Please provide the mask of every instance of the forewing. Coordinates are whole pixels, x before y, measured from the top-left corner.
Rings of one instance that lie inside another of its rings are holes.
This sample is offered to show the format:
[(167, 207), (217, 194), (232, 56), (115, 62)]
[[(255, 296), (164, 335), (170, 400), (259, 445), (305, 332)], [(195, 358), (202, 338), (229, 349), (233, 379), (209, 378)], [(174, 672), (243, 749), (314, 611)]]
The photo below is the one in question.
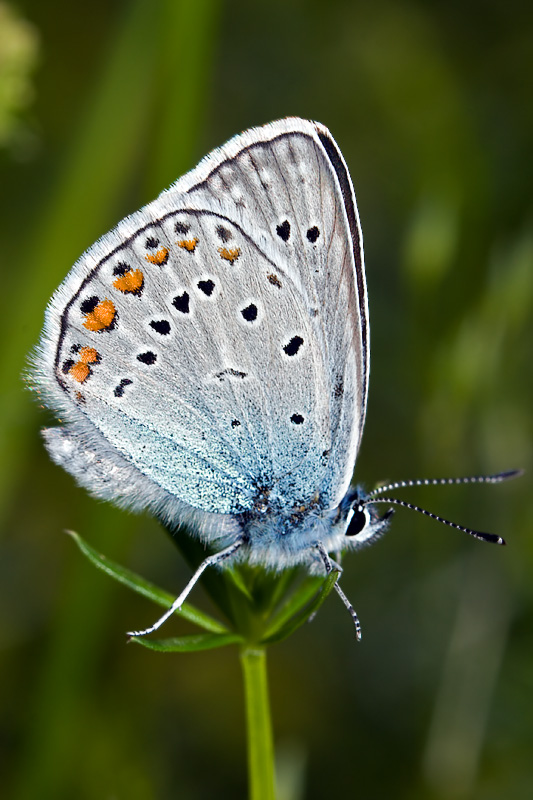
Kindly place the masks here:
[(311, 453), (311, 462), (302, 467), (312, 484), (311, 473), (324, 475), (320, 488), (323, 499), (334, 504), (343, 496), (351, 477), (362, 433), (366, 409), (369, 369), (369, 331), (362, 237), (352, 183), (342, 155), (328, 130), (317, 123), (290, 118), (248, 132), (236, 138), (204, 160), (199, 167), (175, 185), (199, 202), (208, 198), (231, 198), (235, 207), (266, 232), (267, 241), (285, 262), (288, 276), (299, 289), (325, 366), (325, 383), (314, 386), (317, 393), (324, 392), (328, 394), (329, 435), (328, 454)]

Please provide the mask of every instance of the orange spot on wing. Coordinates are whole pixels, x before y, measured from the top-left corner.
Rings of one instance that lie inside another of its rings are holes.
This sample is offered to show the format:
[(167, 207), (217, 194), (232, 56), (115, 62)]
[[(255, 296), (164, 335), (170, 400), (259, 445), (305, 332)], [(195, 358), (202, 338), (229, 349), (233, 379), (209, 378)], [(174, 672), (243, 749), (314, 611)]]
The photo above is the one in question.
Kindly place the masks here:
[(99, 303), (93, 310), (85, 315), (84, 327), (90, 331), (96, 332), (110, 328), (115, 319), (116, 311), (114, 304), (110, 300), (106, 299)]
[(232, 264), (237, 260), (240, 255), (240, 250), (238, 247), (229, 249), (231, 248), (219, 247), (218, 251), (222, 259), (229, 261)]
[(80, 383), (83, 383), (88, 377), (90, 373), (90, 369), (89, 366), (81, 361), (77, 361), (69, 370), (69, 373), (74, 379)]
[[(124, 293), (133, 293), (140, 292), (143, 286), (144, 280), (144, 276), (141, 270), (130, 270), (123, 275), (118, 277), (113, 283), (113, 286), (120, 291)], [(153, 259), (152, 263), (162, 263), (154, 261), (157, 255), (155, 256), (146, 256), (147, 261)]]
[(145, 260), (153, 264), (163, 265), (167, 262), (169, 254), (169, 250), (165, 247), (161, 247), (155, 254), (150, 254), (150, 253), (145, 256)]
[(192, 239), (184, 240), (179, 240), (177, 243), (179, 247), (185, 249), (189, 252), (194, 252), (195, 249), (198, 243), (198, 239), (194, 238)]
[(79, 359), (82, 363), (86, 364), (90, 364), (95, 362), (99, 360), (99, 355), (95, 348), (88, 347), (83, 347), (79, 352)]

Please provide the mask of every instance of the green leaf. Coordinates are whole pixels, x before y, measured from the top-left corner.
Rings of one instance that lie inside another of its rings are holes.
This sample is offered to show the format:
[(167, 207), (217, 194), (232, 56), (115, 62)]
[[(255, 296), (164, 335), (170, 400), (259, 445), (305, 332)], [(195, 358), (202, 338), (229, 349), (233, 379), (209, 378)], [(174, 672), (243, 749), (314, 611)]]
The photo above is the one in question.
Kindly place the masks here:
[(192, 652), (212, 649), (234, 644), (243, 644), (243, 638), (237, 634), (209, 633), (203, 634), (195, 634), (179, 637), (160, 640), (155, 640), (144, 637), (131, 637), (130, 641), (134, 642), (154, 651), (165, 652)]
[(293, 616), (310, 603), (315, 596), (322, 588), (324, 584), (324, 577), (317, 577), (307, 576), (300, 584), (287, 598), (281, 607), (272, 617), (269, 626), (265, 635), (269, 636), (290, 620)]
[[(78, 534), (72, 531), (67, 531), (77, 544), (80, 550), (94, 565), (119, 582), (163, 607), (168, 608), (172, 605), (175, 597), (151, 583), (132, 571), (118, 564), (95, 550)], [(216, 634), (229, 634), (228, 628), (217, 620), (187, 603), (184, 603), (180, 610), (176, 610), (176, 614), (206, 630)]]
[[(288, 602), (274, 619), (262, 640), (262, 644), (278, 642), (286, 638), (305, 623), (320, 607), (333, 588), (338, 577), (338, 571), (334, 570), (324, 579), (315, 579), (312, 583), (307, 581), (293, 594)], [(316, 580), (320, 580), (320, 589), (316, 591)], [(309, 602), (307, 598), (315, 594), (314, 598)]]
[[(276, 581), (274, 590), (271, 596), (271, 610), (275, 609), (281, 602), (283, 597), (287, 594), (291, 585), (299, 578), (302, 576), (302, 567), (298, 566), (292, 568), (283, 570), (281, 573), (276, 574)], [(309, 577), (308, 572), (305, 577)]]
[(236, 567), (227, 567), (224, 572), (225, 577), (230, 580), (235, 588), (241, 593), (251, 602), (253, 602), (253, 597), (248, 587), (245, 582), (240, 570)]

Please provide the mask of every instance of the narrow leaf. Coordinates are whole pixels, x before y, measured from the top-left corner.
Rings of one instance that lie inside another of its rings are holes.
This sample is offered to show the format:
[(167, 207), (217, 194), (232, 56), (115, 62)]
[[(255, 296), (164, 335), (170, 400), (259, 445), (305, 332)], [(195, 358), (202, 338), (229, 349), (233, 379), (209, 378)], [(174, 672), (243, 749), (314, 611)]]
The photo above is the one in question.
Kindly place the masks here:
[(264, 637), (268, 637), (272, 635), (289, 621), (292, 617), (309, 604), (324, 585), (324, 577), (319, 577), (307, 576), (287, 598), (283, 604), (272, 616)]
[[(298, 605), (299, 611), (292, 616), (285, 624), (280, 624), (280, 619), (284, 619), (286, 614), (282, 613), (268, 629), (266, 634), (262, 641), (263, 644), (277, 642), (281, 641), (289, 636), (306, 622), (312, 615), (316, 613), (333, 588), (338, 576), (338, 571), (332, 571), (322, 582), (321, 587), (312, 601), (308, 603), (302, 608), (301, 604)], [(291, 598), (288, 607), (291, 611), (295, 611), (296, 607)]]
[(217, 648), (233, 644), (243, 644), (243, 639), (239, 635), (230, 633), (226, 634), (220, 633), (206, 633), (204, 634), (195, 634), (161, 640), (154, 640), (144, 637), (132, 637), (129, 641), (134, 642), (154, 651), (165, 652), (193, 652)]
[(276, 575), (275, 589), (271, 597), (271, 609), (275, 608), (281, 603), (282, 599), (287, 593), (291, 584), (297, 580), (302, 574), (302, 568), (298, 566), (291, 569), (286, 569), (282, 572)]
[[(156, 586), (132, 571), (118, 564), (95, 550), (78, 534), (71, 531), (66, 531), (74, 540), (83, 554), (97, 567), (116, 580), (134, 591), (153, 601), (154, 603), (167, 608), (171, 606), (175, 598), (174, 596)], [(181, 609), (174, 613), (206, 630), (216, 634), (228, 634), (228, 629), (224, 625), (209, 615), (197, 609), (188, 603), (184, 603)]]
[(238, 568), (233, 567), (225, 568), (224, 574), (227, 579), (231, 581), (234, 586), (240, 593), (244, 594), (249, 601), (253, 603), (253, 598), (251, 593), (244, 580), (243, 576)]

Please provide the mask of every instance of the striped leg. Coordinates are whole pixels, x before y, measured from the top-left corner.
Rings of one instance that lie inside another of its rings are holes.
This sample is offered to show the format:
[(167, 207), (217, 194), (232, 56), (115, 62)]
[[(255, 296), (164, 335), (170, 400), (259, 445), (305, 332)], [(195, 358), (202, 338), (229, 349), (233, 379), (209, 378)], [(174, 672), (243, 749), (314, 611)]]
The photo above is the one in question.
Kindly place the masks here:
[[(360, 622), (354, 608), (340, 587), (337, 580), (334, 585), (335, 590), (349, 612), (355, 625), (356, 637), (357, 641), (361, 641), (362, 637)], [(321, 542), (319, 541), (315, 545), (321, 557), (328, 575), (334, 570), (338, 571), (339, 575), (343, 571), (339, 564), (332, 560)]]
[(174, 612), (180, 609), (192, 589), (204, 571), (209, 567), (216, 565), (229, 558), (244, 544), (244, 540), (240, 538), (225, 549), (206, 558), (200, 565), (184, 589), (171, 606), (153, 625), (144, 630), (128, 632), (127, 635), (131, 637), (138, 636), (143, 636), (151, 633), (158, 629)]

